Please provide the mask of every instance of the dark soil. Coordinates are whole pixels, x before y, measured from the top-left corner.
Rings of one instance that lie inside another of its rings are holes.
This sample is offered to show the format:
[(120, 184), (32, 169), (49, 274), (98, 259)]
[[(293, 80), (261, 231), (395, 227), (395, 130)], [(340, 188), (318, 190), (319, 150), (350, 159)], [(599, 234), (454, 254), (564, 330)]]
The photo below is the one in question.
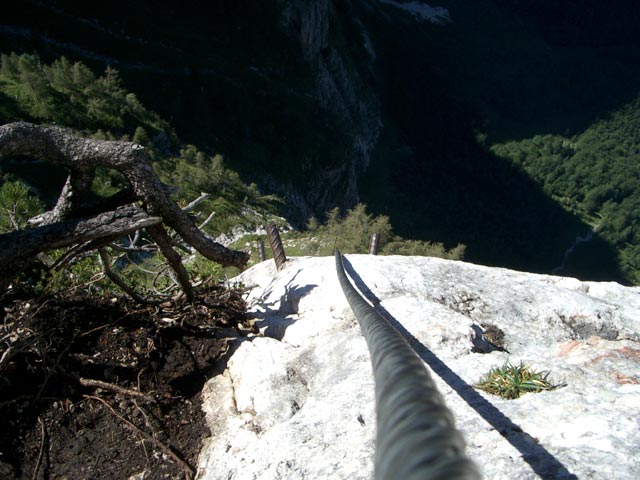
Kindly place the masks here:
[(0, 479), (124, 479), (136, 475), (138, 479), (192, 478), (202, 441), (209, 433), (201, 407), (200, 392), (214, 365), (228, 350), (224, 336), (234, 336), (244, 321), (245, 305), (239, 292), (216, 286), (198, 292), (195, 302), (169, 302), (157, 307), (140, 306), (125, 298), (53, 297), (31, 300), (3, 298), (0, 313)]

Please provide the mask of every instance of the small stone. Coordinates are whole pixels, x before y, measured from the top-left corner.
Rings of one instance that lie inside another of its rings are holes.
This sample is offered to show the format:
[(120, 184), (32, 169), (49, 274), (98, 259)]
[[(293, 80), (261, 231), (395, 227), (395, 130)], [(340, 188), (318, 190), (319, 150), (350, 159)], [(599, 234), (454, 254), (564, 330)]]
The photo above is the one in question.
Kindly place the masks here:
[(495, 325), (487, 323), (480, 324), (484, 328), (483, 336), (486, 341), (499, 348), (504, 348), (505, 344), (504, 342), (505, 338), (505, 334), (500, 328)]

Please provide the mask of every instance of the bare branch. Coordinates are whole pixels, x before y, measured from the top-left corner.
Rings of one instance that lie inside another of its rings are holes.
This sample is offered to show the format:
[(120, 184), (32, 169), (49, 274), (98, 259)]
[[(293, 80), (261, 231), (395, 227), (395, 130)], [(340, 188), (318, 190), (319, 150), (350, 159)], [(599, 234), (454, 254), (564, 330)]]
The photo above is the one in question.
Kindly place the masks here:
[(134, 289), (127, 285), (116, 273), (111, 270), (109, 258), (104, 248), (99, 248), (98, 251), (105, 275), (116, 285), (130, 296), (138, 303), (152, 305), (158, 305), (160, 302), (147, 299), (137, 294)]
[(186, 206), (182, 208), (183, 213), (184, 212), (188, 212), (192, 210), (198, 205), (205, 200), (211, 195), (208, 193), (203, 192), (200, 196), (191, 202)]
[(248, 253), (230, 250), (216, 242), (196, 227), (186, 214), (173, 202), (148, 161), (143, 147), (130, 142), (116, 142), (97, 140), (78, 137), (59, 127), (49, 127), (20, 122), (0, 126), (0, 157), (15, 155), (27, 155), (45, 160), (54, 164), (64, 166), (74, 172), (92, 172), (99, 166), (115, 169), (124, 175), (130, 183), (137, 197), (144, 201), (146, 212), (151, 216), (159, 216), (187, 242), (207, 258), (227, 266), (243, 267), (247, 262), (249, 257)]
[(187, 271), (182, 263), (180, 255), (173, 249), (171, 240), (162, 226), (163, 225), (156, 225), (146, 229), (148, 231), (173, 270), (176, 274), (178, 283), (185, 294), (188, 300), (192, 300), (193, 296), (193, 292)]
[(160, 224), (162, 219), (157, 216), (150, 216), (138, 207), (131, 204), (131, 206), (121, 207), (112, 212), (108, 212), (89, 218), (69, 220), (62, 222), (30, 229), (16, 231), (0, 235), (0, 269), (8, 270), (11, 266), (34, 256), (43, 251), (64, 247), (105, 237), (122, 236), (139, 229)]
[(109, 244), (109, 247), (116, 251), (123, 253), (145, 253), (157, 251), (157, 247), (152, 244), (148, 244), (140, 247), (126, 247), (113, 242)]
[(200, 224), (198, 228), (202, 230), (208, 223), (212, 220), (216, 213), (214, 210), (207, 218), (207, 219)]
[(156, 401), (153, 398), (146, 394), (142, 392), (135, 390), (130, 389), (113, 384), (105, 382), (100, 380), (84, 378), (79, 378), (79, 383), (84, 386), (94, 388), (98, 388), (115, 392), (125, 396), (140, 398), (146, 401), (152, 403)]

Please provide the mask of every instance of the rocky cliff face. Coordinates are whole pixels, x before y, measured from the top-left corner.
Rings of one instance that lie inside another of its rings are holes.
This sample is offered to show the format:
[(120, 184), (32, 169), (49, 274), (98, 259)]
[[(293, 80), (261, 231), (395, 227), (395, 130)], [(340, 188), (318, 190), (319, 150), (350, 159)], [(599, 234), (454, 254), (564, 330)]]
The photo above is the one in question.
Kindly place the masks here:
[[(523, 273), (431, 258), (353, 256), (347, 258), (379, 304), (379, 309), (399, 323), (399, 329), (430, 368), (467, 441), (467, 452), (482, 470), (483, 478), (512, 480), (544, 478), (637, 479), (640, 475), (636, 454), (640, 436), (640, 290), (611, 283), (582, 282), (575, 279)], [(375, 426), (373, 383), (365, 341), (338, 285), (333, 258), (292, 259), (278, 274), (270, 261), (254, 267), (238, 278), (252, 288), (249, 298), (253, 320), (263, 335), (238, 339), (223, 373), (211, 379), (205, 388), (207, 418), (213, 434), (200, 456), (199, 479), (303, 478), (372, 479)], [(551, 382), (565, 386), (547, 392), (526, 394), (517, 400), (506, 400), (471, 388), (491, 369), (507, 361), (549, 371)], [(502, 333), (503, 348), (494, 348), (489, 331)]]
[[(314, 210), (324, 212), (337, 203), (346, 206), (354, 206), (359, 200), (357, 185), (357, 173), (367, 168), (382, 126), (379, 104), (370, 85), (365, 85), (358, 68), (370, 68), (372, 63), (356, 66), (350, 52), (345, 48), (338, 50), (331, 40), (343, 34), (339, 30), (349, 23), (345, 28), (353, 28), (353, 21), (336, 12), (336, 8), (349, 10), (348, 2), (334, 2), (330, 0), (311, 1), (305, 0), (277, 0), (280, 11), (280, 28), (298, 43), (303, 57), (314, 75), (315, 93), (319, 106), (327, 116), (327, 122), (337, 130), (337, 136), (345, 138), (346, 162), (336, 168), (328, 169), (320, 173), (321, 182), (317, 184), (318, 188), (311, 188), (305, 192), (305, 197)], [(365, 48), (367, 33), (362, 24), (358, 23), (357, 34), (362, 40), (359, 50)]]

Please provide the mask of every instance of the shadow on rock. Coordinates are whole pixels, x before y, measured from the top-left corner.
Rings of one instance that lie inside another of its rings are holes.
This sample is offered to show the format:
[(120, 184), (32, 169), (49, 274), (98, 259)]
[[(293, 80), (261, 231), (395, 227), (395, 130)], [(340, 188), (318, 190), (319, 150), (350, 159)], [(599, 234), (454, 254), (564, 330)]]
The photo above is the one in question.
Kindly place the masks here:
[(452, 370), (430, 350), (408, 331), (381, 305), (380, 301), (359, 276), (349, 261), (344, 257), (344, 265), (346, 271), (362, 294), (374, 307), (377, 312), (390, 322), (407, 341), (420, 358), (470, 406), (488, 423), (494, 428), (514, 447), (519, 451), (523, 459), (541, 479), (578, 479), (558, 459), (532, 437), (483, 397)]
[(295, 323), (298, 319), (291, 316), (299, 314), (299, 301), (319, 285), (312, 284), (301, 286), (292, 286), (295, 275), (285, 288), (285, 292), (280, 298), (279, 302), (263, 302), (258, 304), (262, 311), (253, 315), (255, 327), (266, 336), (278, 340), (282, 340), (288, 327)]

